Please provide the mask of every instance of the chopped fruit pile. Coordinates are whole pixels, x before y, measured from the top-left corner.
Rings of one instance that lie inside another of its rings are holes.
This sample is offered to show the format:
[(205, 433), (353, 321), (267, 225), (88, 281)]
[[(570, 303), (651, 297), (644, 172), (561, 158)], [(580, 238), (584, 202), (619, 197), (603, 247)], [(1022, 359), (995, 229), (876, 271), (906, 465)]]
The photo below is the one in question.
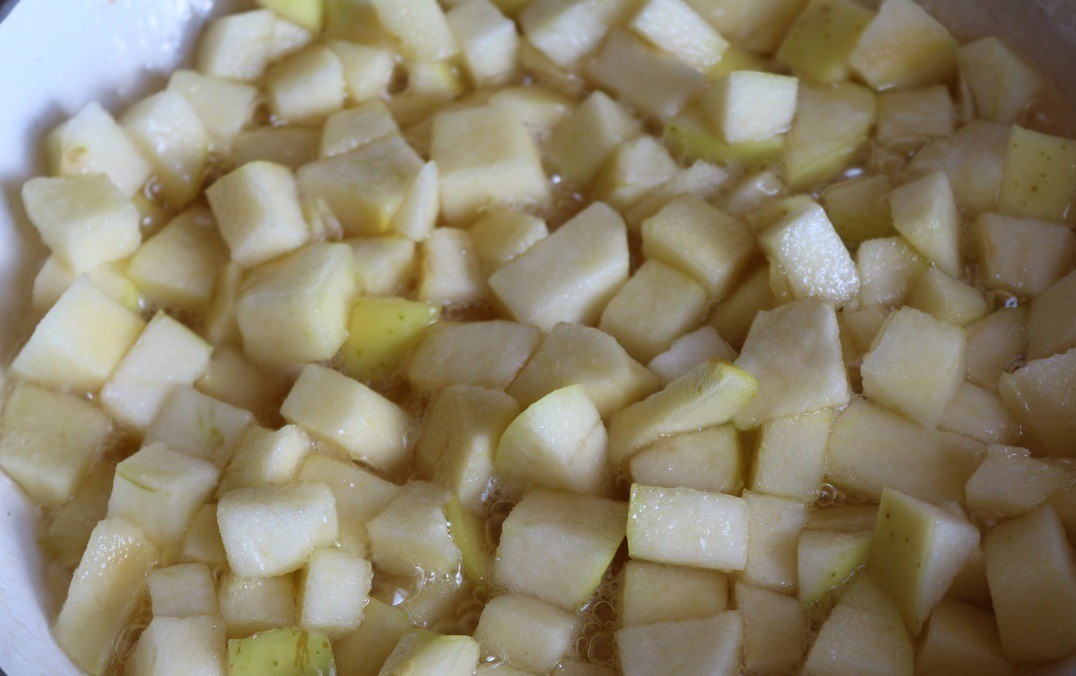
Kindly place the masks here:
[(24, 184), (25, 210), (51, 253), (34, 282), (32, 304), (42, 318), (6, 372), (0, 466), (45, 511), (39, 539), (53, 566), (71, 577), (53, 635), (75, 664), (90, 674), (435, 676), (1007, 673), (1076, 654), (1076, 209), (1076, 142), (1058, 136), (1041, 113), (1046, 83), (1003, 42), (990, 37), (963, 45), (913, 0), (884, 0), (877, 11), (848, 0), (260, 0), (261, 8), (215, 19), (203, 32), (190, 70), (175, 71), (164, 89), (114, 115), (92, 102), (49, 134), (50, 175)]

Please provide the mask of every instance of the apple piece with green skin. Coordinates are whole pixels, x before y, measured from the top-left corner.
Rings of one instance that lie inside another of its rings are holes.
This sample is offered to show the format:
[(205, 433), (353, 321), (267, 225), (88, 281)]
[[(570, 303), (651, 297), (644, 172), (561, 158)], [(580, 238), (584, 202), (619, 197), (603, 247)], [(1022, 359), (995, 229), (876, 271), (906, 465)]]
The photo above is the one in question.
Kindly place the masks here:
[(440, 308), (431, 304), (405, 300), (401, 298), (361, 298), (353, 305), (349, 319), (348, 336), (342, 348), (342, 371), (353, 378), (368, 382), (385, 376), (395, 368), (402, 356), (418, 339), (427, 326), (437, 321), (440, 316)]
[(258, 0), (258, 5), (274, 12), (285, 19), (316, 33), (321, 31), (323, 24), (326, 0)]
[(470, 636), (452, 636), (442, 635), (429, 631), (418, 629), (402, 637), (378, 674), (385, 676), (421, 676), (425, 674), (437, 674), (441, 676), (469, 676), (474, 673), (480, 654), (479, 644)]
[(890, 489), (885, 489), (882, 494), (877, 523), (871, 544), (868, 565), (877, 582), (894, 598), (906, 625), (913, 634), (919, 634), (934, 607), (938, 604), (979, 543), (980, 533), (974, 525), (933, 505)]
[(872, 535), (866, 531), (843, 532), (820, 530), (805, 530), (800, 535), (797, 548), (797, 573), (799, 601), (805, 606), (813, 604), (820, 599), (831, 589), (842, 584), (867, 561)]
[(781, 154), (786, 149), (786, 139), (784, 135), (774, 135), (759, 140), (747, 141), (733, 144), (725, 141), (703, 118), (700, 110), (692, 108), (666, 122), (664, 134), (666, 141), (676, 150), (690, 158), (723, 165), (730, 164), (747, 167), (759, 167), (768, 163)]
[(228, 673), (237, 676), (251, 676), (273, 673), (283, 665), (290, 665), (295, 676), (322, 676), (336, 672), (331, 643), (322, 632), (292, 628), (266, 631), (241, 639), (228, 640)]
[(1013, 126), (1010, 134), (997, 210), (1006, 215), (1052, 221), (1072, 222), (1073, 216), (1072, 206), (1076, 197), (1076, 141)]

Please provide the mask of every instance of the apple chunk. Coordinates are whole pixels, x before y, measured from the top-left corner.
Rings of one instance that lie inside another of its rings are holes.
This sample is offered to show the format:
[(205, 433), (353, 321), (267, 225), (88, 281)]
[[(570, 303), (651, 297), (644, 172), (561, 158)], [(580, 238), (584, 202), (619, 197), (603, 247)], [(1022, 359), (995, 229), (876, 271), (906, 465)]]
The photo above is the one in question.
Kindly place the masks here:
[(631, 492), (627, 533), (629, 554), (634, 558), (663, 563), (692, 566), (729, 572), (744, 570), (748, 556), (748, 524), (747, 503), (740, 497), (681, 488), (671, 489), (633, 484)]

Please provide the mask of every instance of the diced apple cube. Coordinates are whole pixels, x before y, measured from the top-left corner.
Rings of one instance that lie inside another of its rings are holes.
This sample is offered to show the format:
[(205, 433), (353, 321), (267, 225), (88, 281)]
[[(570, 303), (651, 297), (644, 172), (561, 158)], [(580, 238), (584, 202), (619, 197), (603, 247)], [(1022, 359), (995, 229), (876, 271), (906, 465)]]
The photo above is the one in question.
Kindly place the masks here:
[(144, 591), (145, 578), (158, 560), (158, 550), (136, 527), (122, 519), (104, 519), (94, 528), (86, 549), (72, 579), (65, 601), (52, 629), (57, 642), (77, 666), (93, 674), (103, 674), (114, 657), (115, 643), (132, 618)]
[(736, 605), (744, 624), (744, 664), (747, 668), (759, 673), (787, 672), (794, 669), (803, 659), (806, 644), (804, 612), (795, 598), (769, 590), (755, 587), (738, 581), (735, 588)]
[(957, 42), (946, 28), (912, 0), (886, 0), (881, 6), (878, 13), (864, 31), (850, 57), (851, 66), (867, 83), (877, 90), (899, 87), (910, 87), (949, 82), (957, 71)]
[(967, 372), (969, 380), (990, 390), (996, 390), (1000, 376), (1006, 372), (1015, 358), (1026, 353), (1033, 358), (1037, 357), (1028, 345), (1027, 307), (1000, 309), (966, 327), (967, 340), (966, 347)]
[(975, 526), (961, 518), (957, 518), (940, 508), (887, 488), (882, 494), (877, 523), (872, 541), (868, 566), (875, 579), (894, 599), (911, 634), (918, 635), (933, 609), (940, 601), (979, 543), (979, 533)]
[(325, 123), (321, 144), (320, 157), (329, 157), (352, 151), (384, 137), (400, 133), (399, 128), (385, 104), (379, 100), (372, 100), (356, 107), (339, 111), (329, 116)]
[(742, 346), (758, 313), (772, 309), (775, 302), (774, 296), (769, 284), (769, 265), (763, 265), (747, 275), (722, 303), (715, 308), (708, 322), (725, 339), (734, 347)]
[(918, 150), (931, 138), (946, 138), (953, 135), (955, 124), (955, 110), (947, 87), (939, 85), (922, 89), (890, 91), (880, 94), (878, 98), (878, 119), (875, 137), (883, 146), (899, 151), (907, 149)]
[(219, 618), (206, 615), (179, 618), (155, 616), (142, 633), (124, 663), (125, 672), (135, 676), (166, 676), (183, 673), (197, 673), (209, 676), (224, 676), (225, 635), (224, 626)]
[(547, 236), (549, 232), (544, 220), (526, 213), (506, 208), (495, 208), (488, 211), (468, 229), (474, 250), (488, 275), (520, 255)]
[(642, 223), (643, 253), (647, 259), (658, 259), (678, 268), (704, 286), (710, 298), (721, 299), (727, 294), (734, 282), (738, 280), (755, 249), (755, 238), (748, 227), (698, 198), (688, 196), (675, 199)]
[(520, 413), (519, 405), (509, 396), (498, 390), (465, 385), (454, 385), (441, 390), (434, 398), (430, 406), (416, 451), (419, 463), (430, 476), (453, 492), (468, 511), (482, 513), (484, 498), (489, 490), (494, 470), (494, 456), (499, 442), (506, 429)]
[(788, 147), (785, 158), (786, 181), (793, 190), (803, 190), (833, 178), (842, 172), (866, 143), (876, 118), (876, 99), (870, 90), (850, 82), (842, 82), (832, 87), (821, 87), (804, 84), (800, 85), (796, 108), (796, 117), (787, 137)]
[(18, 382), (7, 397), (3, 410), (3, 434), (0, 438), (0, 468), (19, 484), (34, 500), (47, 506), (59, 506), (72, 497), (112, 432), (112, 425), (107, 415), (87, 401), (76, 396), (53, 391), (27, 382)]
[(183, 536), (196, 512), (211, 497), (221, 471), (210, 462), (170, 449), (163, 444), (151, 443), (117, 465), (108, 511), (109, 518), (124, 518), (137, 526), (164, 551), (178, 550)]
[(651, 43), (705, 74), (721, 60), (729, 46), (728, 42), (693, 10), (691, 5), (683, 0), (648, 0), (631, 20), (630, 28)]
[(575, 108), (554, 128), (549, 143), (549, 153), (553, 164), (565, 178), (574, 184), (587, 185), (611, 151), (624, 141), (638, 136), (641, 132), (641, 125), (631, 114), (607, 95), (599, 90), (594, 92)]
[(83, 276), (76, 280), (45, 315), (11, 366), (11, 373), (44, 384), (79, 390), (96, 390), (105, 382), (146, 325), (136, 315), (108, 296)]
[(304, 629), (324, 632), (330, 638), (339, 637), (357, 628), (363, 619), (363, 609), (368, 601), (373, 572), (369, 562), (346, 553), (330, 549), (317, 549), (311, 555), (303, 572), (299, 590), (300, 606), (299, 623)]
[(383, 237), (362, 238), (344, 241), (351, 247), (354, 259), (354, 271), (360, 294), (366, 296), (387, 296), (402, 295), (407, 280), (413, 275), (416, 253), (415, 243), (402, 237), (387, 236)]
[(251, 81), (260, 77), (268, 61), (269, 44), (277, 20), (273, 12), (265, 9), (240, 13), (219, 18), (210, 23), (200, 41), (196, 55), (197, 69), (209, 75), (246, 81)]
[(797, 581), (799, 602), (804, 606), (814, 604), (832, 589), (843, 584), (867, 562), (872, 536), (871, 531), (860, 531), (844, 532), (824, 530), (805, 530), (800, 533), (797, 544)]
[(1006, 660), (1000, 648), (1000, 640), (994, 618), (990, 613), (960, 601), (945, 599), (933, 612), (917, 655), (917, 668), (926, 673), (956, 673), (965, 670), (980, 674), (994, 674), (998, 676), (1015, 673), (1015, 667)]
[(408, 380), (420, 391), (433, 392), (453, 384), (467, 384), (503, 390), (508, 386), (541, 341), (541, 333), (532, 327), (501, 320), (483, 322), (439, 322), (427, 330), (412, 356), (408, 370)]
[(986, 37), (963, 45), (957, 50), (961, 77), (969, 88), (974, 101), (976, 117), (1006, 124), (1015, 123), (1033, 98), (1046, 86), (1038, 72), (1027, 64), (1002, 41), (995, 37)]
[(747, 506), (743, 498), (682, 488), (671, 489), (633, 484), (631, 494), (627, 532), (629, 554), (634, 558), (656, 562), (727, 571), (743, 571), (747, 562)]
[(726, 170), (709, 162), (699, 160), (691, 163), (688, 167), (680, 169), (665, 182), (649, 191), (625, 212), (625, 218), (631, 228), (637, 230), (641, 228), (643, 222), (657, 214), (675, 199), (693, 197), (704, 200), (714, 197), (729, 176)]
[(860, 400), (855, 400), (839, 414), (831, 432), (827, 453), (827, 480), (839, 487), (857, 494), (880, 499), (883, 488), (888, 487), (931, 503), (962, 502), (964, 498), (964, 486), (980, 462), (984, 448), (981, 443), (952, 433), (927, 429), (902, 417)]
[(990, 312), (987, 300), (982, 291), (968, 284), (953, 278), (932, 266), (915, 281), (905, 301), (907, 306), (927, 313), (938, 319), (962, 328)]
[[(227, 561), (216, 518), (216, 503), (207, 503), (197, 510), (183, 539), (181, 551), (183, 560), (206, 563), (212, 566), (225, 566)], [(111, 479), (108, 486), (111, 491)], [(104, 497), (106, 504), (108, 496)]]
[(709, 91), (702, 102), (711, 124), (722, 133), (724, 139), (729, 143), (738, 143), (761, 140), (789, 130), (795, 115), (798, 84), (797, 78), (752, 71), (736, 71), (722, 78)]
[(833, 409), (825, 409), (815, 413), (771, 419), (761, 426), (750, 489), (763, 493), (800, 500), (813, 501), (819, 496), (823, 481), (826, 447), (834, 417)]
[(429, 304), (405, 300), (401, 298), (361, 298), (353, 305), (349, 321), (348, 337), (342, 349), (342, 372), (358, 380), (369, 382), (393, 373), (403, 355), (414, 345), (428, 326), (437, 321), (440, 315), (440, 308)]
[(244, 345), (249, 355), (257, 361), (273, 365), (287, 365), (332, 358), (346, 340), (348, 317), (356, 284), (353, 275), (353, 258), (349, 247), (343, 244), (319, 242), (305, 247), (286, 257), (256, 270), (244, 282), (237, 305), (237, 318)]
[(708, 308), (708, 298), (706, 290), (689, 276), (660, 261), (652, 259), (646, 262), (610, 300), (601, 317), (599, 328), (617, 339), (633, 357), (642, 362), (647, 362), (668, 348), (675, 339), (698, 326), (702, 321)]
[(494, 581), (514, 593), (527, 595), (573, 612), (581, 607), (598, 587), (624, 537), (627, 518), (627, 505), (597, 497), (580, 495), (538, 487), (529, 491), (510, 513), (504, 524), (495, 562)]
[(353, 102), (360, 103), (374, 99), (381, 95), (387, 88), (395, 68), (392, 51), (372, 46), (339, 40), (328, 43), (341, 61), (348, 95)]
[(628, 277), (628, 255), (626, 227), (618, 213), (603, 204), (596, 202), (563, 225), (555, 232), (503, 267), (489, 278), (489, 284), (495, 296), (517, 320), (533, 324), (545, 331), (551, 331), (556, 324), (563, 321), (587, 324), (595, 322), (608, 302)]
[(1001, 446), (991, 446), (986, 458), (969, 480), (966, 489), (968, 507), (975, 512), (1002, 518), (1013, 518), (1033, 510), (1067, 482), (1069, 476), (1063, 469), (1029, 457), (1018, 452), (1024, 450)]
[(853, 0), (815, 0), (808, 3), (787, 33), (776, 54), (777, 61), (789, 66), (794, 75), (810, 81), (825, 84), (848, 79), (849, 71), (848, 61), (860, 37), (875, 14)]
[(965, 333), (961, 330), (915, 309), (904, 308), (893, 313), (883, 326), (870, 351), (864, 358), (862, 369), (864, 393), (872, 400), (910, 417), (928, 428), (936, 428), (965, 378)]
[(1044, 292), (1069, 269), (1076, 255), (1076, 236), (1067, 225), (1027, 219), (1019, 219), (993, 214), (981, 214), (976, 221), (975, 229), (978, 245), (978, 258), (986, 286), (1023, 296), (1037, 297)]
[(626, 18), (632, 8), (630, 3), (623, 0), (537, 0), (532, 2), (521, 12), (519, 17), (522, 28), (528, 42), (562, 69), (571, 68), (600, 45), (611, 26)]
[(135, 146), (125, 132), (99, 103), (92, 102), (54, 129), (45, 140), (50, 169), (54, 175), (67, 176), (105, 174), (124, 196), (131, 196), (138, 192), (152, 173), (152, 167)]
[(1076, 401), (1070, 394), (1076, 383), (1076, 347), (1067, 352), (1044, 359), (1034, 360), (1013, 373), (1003, 373), (998, 384), (1000, 398), (1020, 425), (1031, 448), (1043, 454), (1061, 457), (1071, 456), (1073, 446), (1076, 442), (1076, 429), (1072, 424)]
[(106, 263), (126, 257), (137, 249), (141, 241), (138, 211), (125, 195), (102, 173), (60, 178), (35, 178), (23, 184), (22, 197), (28, 216), (40, 234), (43, 242), (78, 275)]
[(474, 673), (480, 656), (480, 645), (470, 636), (442, 635), (429, 631), (418, 629), (401, 638), (379, 673), (379, 676), (389, 676), (393, 674), (437, 674), (441, 676), (468, 676)]
[(620, 663), (625, 676), (643, 676), (660, 673), (703, 673), (715, 676), (734, 676), (741, 669), (741, 654), (743, 647), (743, 625), (739, 611), (727, 611), (709, 618), (651, 624), (620, 629), (617, 633)]
[(274, 11), (279, 17), (295, 24), (305, 29), (316, 33), (322, 31), (325, 9), (325, 3), (314, 0), (259, 0), (258, 4)]
[(927, 269), (928, 263), (918, 255), (904, 239), (898, 236), (867, 240), (860, 245), (856, 253), (856, 262), (861, 282), (859, 300), (866, 305), (878, 305), (889, 306), (902, 304), (916, 281)]
[(912, 646), (895, 603), (869, 574), (861, 574), (854, 580), (824, 623), (808, 654), (802, 673), (811, 675), (832, 674), (861, 674), (864, 664), (870, 664), (872, 670), (879, 674), (910, 674), (914, 672)]
[(230, 248), (233, 259), (245, 266), (252, 267), (296, 249), (308, 240), (308, 229), (300, 206), (294, 178), (285, 167), (267, 162), (250, 162), (218, 180), (206, 191), (222, 235)]
[(117, 366), (110, 379), (103, 387), (100, 394), (103, 405), (120, 421), (141, 430), (145, 430), (157, 415), (171, 391), (178, 386), (191, 385), (204, 374), (212, 351), (211, 346), (176, 320), (161, 312), (152, 320)]
[(772, 418), (801, 414), (844, 405), (849, 401), (850, 391), (843, 361), (835, 312), (832, 306), (818, 299), (797, 301), (757, 316), (735, 365), (754, 376), (758, 384), (758, 394), (736, 415), (736, 425), (741, 428), (754, 427)]
[(965, 381), (961, 385), (939, 424), (939, 429), (951, 431), (987, 443), (995, 443), (999, 444), (1015, 442), (1019, 435), (1019, 428), (995, 393)]
[(218, 602), (216, 592), (216, 584), (212, 571), (206, 563), (185, 563), (157, 569), (150, 573), (147, 581), (151, 600), (153, 616), (160, 617), (183, 618), (204, 615), (216, 615), (218, 611)]
[(368, 546), (367, 524), (393, 500), (400, 490), (398, 486), (381, 478), (353, 463), (319, 454), (313, 454), (306, 459), (298, 474), (298, 481), (313, 483), (326, 483), (335, 496), (339, 527), (339, 544), (345, 550), (365, 557)]
[(935, 139), (916, 155), (909, 167), (912, 176), (923, 176), (939, 171), (946, 173), (950, 180), (954, 194), (960, 206), (970, 214), (996, 210), (1010, 133), (1010, 126), (975, 120), (963, 125), (950, 139)]
[(374, 562), (378, 569), (389, 574), (407, 577), (426, 575), (438, 576), (453, 575), (457, 572), (461, 557), (460, 550), (453, 541), (445, 513), (445, 505), (450, 496), (444, 489), (429, 483), (415, 481), (406, 485), (378, 516), (369, 522), (368, 527)]
[(481, 207), (491, 204), (505, 204), (518, 206), (546, 204), (550, 197), (549, 183), (542, 168), (538, 150), (522, 122), (509, 112), (489, 105), (475, 108), (441, 112), (433, 121), (431, 159), (436, 162), (441, 175), (441, 202), (443, 216), (452, 222), (470, 219)]
[[(314, 39), (314, 33), (309, 29), (282, 16), (278, 16), (274, 23), (268, 46), (268, 61), (272, 63), (285, 58), (311, 44)], [(309, 5), (317, 3), (307, 0), (268, 0), (268, 2), (304, 2)]]
[(618, 468), (633, 455), (663, 437), (728, 423), (751, 399), (757, 391), (757, 384), (751, 375), (727, 362), (709, 360), (646, 399), (619, 411), (610, 418), (609, 431), (609, 460), (614, 468)]
[(450, 27), (461, 48), (468, 71), (476, 87), (501, 85), (511, 77), (516, 69), (519, 38), (515, 24), (503, 15), (498, 7), (488, 0), (468, 0), (453, 7), (446, 15)]
[(209, 459), (219, 466), (224, 466), (230, 457), (231, 444), (253, 420), (253, 416), (248, 412), (212, 398), (190, 387), (176, 387), (166, 399), (157, 416), (146, 432), (145, 443), (162, 443), (171, 448), (199, 458)]
[(726, 611), (728, 604), (728, 584), (725, 574), (716, 571), (664, 565), (640, 560), (631, 560), (624, 567), (619, 613), (620, 622), (622, 627), (705, 618)]
[(890, 195), (894, 226), (914, 247), (947, 274), (958, 278), (963, 271), (959, 245), (960, 217), (949, 179), (944, 173), (938, 172), (893, 190)]
[(500, 596), (489, 602), (483, 610), (474, 636), (485, 653), (503, 660), (507, 665), (538, 673), (549, 673), (567, 653), (579, 621), (578, 617), (561, 609), (527, 597), (509, 594)]
[(895, 234), (891, 213), (887, 198), (892, 186), (889, 178), (885, 173), (864, 178), (855, 178), (835, 184), (825, 189), (821, 196), (821, 202), (835, 228), (843, 241), (850, 247), (872, 239), (888, 237)]
[(400, 135), (393, 134), (371, 142), (353, 151), (307, 164), (298, 171), (297, 178), (300, 191), (306, 198), (323, 199), (348, 235), (376, 235), (387, 231), (405, 202), (424, 166), (423, 161)]
[(383, 29), (397, 38), (400, 42), (406, 55), (416, 60), (434, 62), (449, 58), (458, 53), (459, 48), (443, 11), (436, 0), (371, 0), (378, 21)]
[(724, 341), (713, 327), (705, 326), (693, 332), (686, 334), (673, 342), (669, 349), (653, 358), (648, 365), (649, 369), (658, 375), (665, 384), (670, 383), (709, 359), (719, 359), (732, 362), (737, 356), (735, 350)]
[(239, 576), (250, 578), (266, 578), (290, 573), (302, 567), (316, 547), (330, 545), (337, 537), (338, 525), (333, 492), (323, 483), (299, 483), (286, 486), (266, 486), (240, 489), (224, 494), (218, 503), (217, 516), (222, 538), (230, 567)]
[(225, 345), (215, 350), (202, 379), (195, 383), (195, 387), (201, 392), (240, 409), (251, 411), (260, 419), (267, 420), (274, 416), (286, 392), (287, 382), (277, 373), (271, 373), (252, 364), (243, 354), (241, 349), (234, 345)]
[(267, 99), (269, 107), (276, 116), (289, 123), (319, 122), (343, 106), (345, 85), (343, 67), (340, 59), (329, 47), (315, 46), (287, 57), (270, 68), (266, 76)]
[(254, 86), (224, 78), (199, 73), (189, 70), (177, 70), (170, 76), (167, 89), (182, 94), (201, 120), (212, 137), (215, 150), (227, 152), (237, 134), (252, 122), (259, 92)]
[(726, 425), (664, 437), (630, 457), (628, 464), (628, 472), (633, 482), (651, 486), (680, 487), (713, 492), (736, 493), (743, 487), (743, 460), (738, 436), (733, 426)]
[(1047, 504), (1025, 515), (997, 526), (987, 533), (984, 542), (987, 576), (1004, 654), (1012, 662), (1037, 662), (1061, 658), (1072, 653), (1076, 640), (1076, 567), (1071, 547), (1054, 510)]
[(170, 91), (164, 91), (146, 98), (130, 107), (121, 120), (124, 129), (141, 152), (151, 163), (161, 188), (161, 195), (171, 207), (178, 208), (187, 204), (198, 194), (206, 172), (210, 139), (209, 132), (195, 111), (182, 94)]
[(464, 305), (480, 302), (486, 296), (486, 285), (480, 260), (476, 253), (468, 230), (441, 227), (433, 230), (419, 246), (420, 262), (418, 273), (418, 287), (416, 293), (419, 300), (433, 304)]
[(396, 608), (385, 604), (372, 596), (364, 609), (363, 620), (358, 629), (334, 641), (333, 646), (334, 657), (338, 672), (355, 676), (376, 676), (400, 639), (413, 628), (405, 614)]
[(258, 632), (294, 626), (298, 618), (293, 577), (289, 575), (256, 579), (239, 578), (230, 571), (224, 574), (220, 582), (219, 601), (221, 616), (225, 623), (228, 637), (245, 637)]
[(606, 202), (615, 208), (623, 210), (636, 203), (650, 190), (670, 179), (679, 168), (666, 146), (652, 136), (646, 135), (623, 141), (607, 158), (591, 182), (590, 192), (595, 199)]
[(796, 552), (798, 536), (806, 521), (806, 505), (798, 500), (745, 491), (742, 498), (746, 504), (747, 554), (744, 580), (749, 584), (791, 593), (796, 588)]
[(278, 430), (269, 430), (256, 425), (252, 425), (244, 430), (234, 442), (231, 459), (217, 489), (218, 496), (235, 489), (271, 484), (280, 485), (294, 480), (303, 461), (313, 446), (311, 440), (294, 425), (288, 425)]
[(670, 55), (656, 51), (623, 29), (614, 29), (604, 42), (596, 57), (588, 63), (586, 70), (588, 77), (598, 85), (613, 92), (644, 115), (662, 120), (666, 120), (676, 115), (706, 87), (706, 81), (698, 71)]
[(1007, 215), (1051, 221), (1067, 221), (1072, 215), (1072, 207), (1076, 194), (1076, 141), (1037, 132), (1015, 126), (1011, 129), (997, 211)]
[(332, 648), (328, 637), (317, 631), (309, 631), (293, 627), (266, 631), (245, 638), (229, 640), (227, 673), (232, 676), (252, 676), (269, 673), (283, 665), (293, 668), (297, 674), (322, 674), (335, 672)]
[(127, 274), (141, 292), (159, 306), (177, 310), (197, 312), (206, 309), (212, 299), (218, 274), (229, 258), (228, 249), (218, 233), (216, 221), (206, 209), (195, 208), (186, 211), (170, 221), (163, 229), (147, 241), (136, 251), (127, 268)]
[(607, 435), (599, 413), (587, 396), (584, 386), (574, 385), (550, 393), (527, 408), (506, 428), (497, 447), (495, 465), (498, 477), (508, 489), (522, 492), (534, 484), (584, 493), (601, 493), (607, 479), (605, 471)]

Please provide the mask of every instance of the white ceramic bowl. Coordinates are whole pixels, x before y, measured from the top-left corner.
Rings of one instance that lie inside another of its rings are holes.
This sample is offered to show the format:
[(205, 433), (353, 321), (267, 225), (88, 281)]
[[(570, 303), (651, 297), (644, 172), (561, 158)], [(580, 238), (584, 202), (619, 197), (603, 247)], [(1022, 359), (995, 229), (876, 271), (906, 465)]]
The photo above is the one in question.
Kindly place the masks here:
[[(210, 16), (243, 4), (234, 0), (21, 0), (0, 24), (0, 224), (0, 370), (8, 361), (36, 318), (26, 312), (30, 285), (44, 253), (23, 213), (19, 192), (23, 181), (45, 170), (38, 151), (44, 133), (89, 101), (99, 100), (112, 111), (163, 84), (167, 73), (186, 59), (199, 28)], [(38, 513), (6, 476), (0, 474), (0, 667), (10, 676), (78, 674), (49, 636), (48, 623), (56, 611), (46, 590), (46, 577), (34, 539)], [(921, 0), (964, 39), (989, 34), (1005, 34), (1052, 77), (1063, 97), (1076, 102), (1076, 72), (1070, 66), (1076, 53), (1076, 3), (1068, 0)]]

